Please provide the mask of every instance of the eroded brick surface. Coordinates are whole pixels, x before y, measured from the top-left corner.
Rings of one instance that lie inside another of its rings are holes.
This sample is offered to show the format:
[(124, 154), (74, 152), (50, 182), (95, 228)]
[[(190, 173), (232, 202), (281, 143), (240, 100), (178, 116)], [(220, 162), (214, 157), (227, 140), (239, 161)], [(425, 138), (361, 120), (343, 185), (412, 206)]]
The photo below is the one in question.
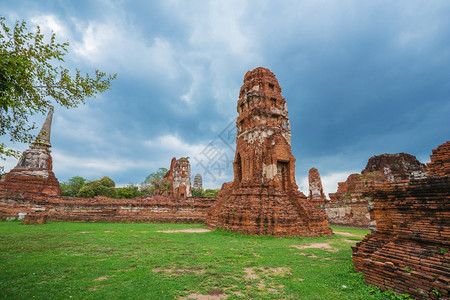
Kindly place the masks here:
[(23, 153), (14, 169), (3, 176), (0, 181), (0, 190), (4, 193), (10, 193), (15, 194), (24, 192), (28, 192), (51, 196), (56, 196), (61, 194), (59, 183), (52, 170), (52, 160), (50, 148), (50, 134), (53, 111), (51, 109), (35, 142), (26, 150)]
[(150, 196), (131, 199), (113, 199), (102, 196), (98, 196), (94, 198), (79, 198), (55, 196), (47, 196), (39, 194), (24, 192), (17, 194), (5, 194), (0, 191), (0, 219), (5, 219), (9, 217), (17, 217), (19, 212), (26, 212), (30, 214), (39, 213), (47, 215), (48, 220), (55, 221), (98, 222), (160, 222), (171, 223), (204, 222), (209, 209), (216, 199), (211, 197), (193, 197), (185, 199), (177, 199), (166, 196)]
[(325, 205), (330, 224), (347, 226), (373, 228), (375, 224), (370, 215), (370, 210), (373, 202), (367, 198), (363, 196), (363, 192), (369, 188), (381, 185), (385, 182), (393, 182), (417, 178), (424, 178), (427, 174), (427, 170), (425, 165), (419, 162), (415, 156), (405, 153), (399, 153), (395, 154), (385, 154), (373, 156), (369, 159), (365, 169), (361, 171), (361, 174), (351, 174), (345, 182), (339, 182), (337, 193), (329, 193), (330, 202)]
[(45, 224), (47, 221), (47, 215), (43, 214), (29, 214), (25, 215), (23, 220), (23, 224), (27, 225), (30, 224)]
[[(363, 196), (374, 200), (374, 206), (371, 212), (373, 218), (376, 222), (376, 230), (367, 236), (353, 248), (353, 261), (356, 271), (363, 273), (367, 284), (378, 286), (383, 290), (391, 289), (399, 293), (406, 293), (421, 299), (438, 298), (438, 294), (446, 300), (450, 295), (449, 286), (450, 280), (450, 176), (444, 176), (438, 177), (432, 176), (427, 178), (391, 182), (386, 182), (380, 186), (373, 187), (364, 192)], [(439, 155), (448, 155), (448, 147), (437, 148), (442, 151)], [(439, 167), (444, 170), (448, 167), (448, 161)], [(441, 149), (447, 149), (445, 154)]]
[(308, 201), (305, 195), (299, 191), (295, 179), (295, 159), (291, 152), (291, 133), (286, 102), (281, 93), (281, 88), (273, 73), (269, 70), (264, 68), (258, 68), (246, 73), (243, 86), (241, 87), (237, 107), (239, 115), (236, 122), (237, 129), (236, 152), (233, 165), (234, 171), (234, 181), (223, 185), (216, 203), (211, 209), (207, 221), (207, 225), (212, 228), (219, 227), (231, 231), (259, 235), (292, 236), (314, 236), (331, 234), (324, 211), (314, 208)]
[(179, 199), (186, 199), (187, 197), (191, 197), (191, 183), (190, 179), (191, 177), (190, 168), (190, 164), (187, 158), (183, 157), (177, 160), (174, 156), (171, 162), (170, 169), (163, 178), (167, 180), (171, 183), (170, 190), (166, 195)]
[(430, 176), (436, 175), (441, 176), (450, 176), (450, 141), (447, 142), (432, 150), (432, 155), (430, 156), (431, 162), (427, 164), (428, 170)]
[(309, 177), (308, 175), (309, 183), (309, 195), (308, 199), (311, 204), (316, 207), (323, 207), (327, 201), (326, 197), (323, 191), (322, 181), (321, 180), (320, 175), (317, 169), (312, 167), (309, 171)]

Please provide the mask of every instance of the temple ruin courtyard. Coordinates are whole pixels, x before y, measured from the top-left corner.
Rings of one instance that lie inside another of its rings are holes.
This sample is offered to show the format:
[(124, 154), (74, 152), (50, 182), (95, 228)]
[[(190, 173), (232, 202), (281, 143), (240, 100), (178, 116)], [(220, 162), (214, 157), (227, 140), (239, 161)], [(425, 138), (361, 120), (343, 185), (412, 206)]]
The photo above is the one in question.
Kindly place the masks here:
[(27, 226), (18, 221), (7, 222), (0, 221), (0, 269), (2, 273), (0, 284), (0, 299), (9, 299), (189, 299), (188, 296), (198, 299), (390, 299), (390, 293), (381, 293), (378, 288), (365, 285), (363, 275), (354, 272), (350, 246), (363, 239), (369, 230), (340, 227), (332, 227), (336, 234), (326, 237), (304, 238), (295, 237), (279, 238), (268, 236), (250, 236), (217, 230), (200, 233), (167, 233), (158, 231), (205, 228), (203, 224), (85, 223), (51, 222), (43, 225)]

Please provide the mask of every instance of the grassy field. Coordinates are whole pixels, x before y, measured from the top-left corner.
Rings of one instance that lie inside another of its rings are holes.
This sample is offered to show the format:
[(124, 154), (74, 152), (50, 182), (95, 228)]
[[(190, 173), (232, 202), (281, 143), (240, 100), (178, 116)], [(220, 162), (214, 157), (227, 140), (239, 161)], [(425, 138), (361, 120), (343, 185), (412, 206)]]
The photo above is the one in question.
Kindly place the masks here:
[(382, 293), (376, 288), (365, 286), (362, 275), (353, 271), (350, 246), (361, 240), (368, 231), (341, 227), (332, 227), (337, 234), (330, 237), (306, 238), (289, 238), (257, 237), (218, 231), (198, 233), (186, 232), (160, 232), (170, 230), (206, 228), (200, 224), (135, 224), (50, 222), (44, 225), (25, 225), (16, 222), (0, 222), (0, 299), (194, 299), (208, 294), (210, 299), (390, 299), (393, 295)]

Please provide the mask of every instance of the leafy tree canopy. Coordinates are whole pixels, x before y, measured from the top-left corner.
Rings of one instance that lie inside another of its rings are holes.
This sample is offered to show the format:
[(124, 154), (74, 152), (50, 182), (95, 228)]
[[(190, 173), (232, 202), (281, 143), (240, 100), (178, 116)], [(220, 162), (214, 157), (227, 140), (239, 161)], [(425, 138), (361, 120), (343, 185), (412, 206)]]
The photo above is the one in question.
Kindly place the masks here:
[(151, 180), (156, 179), (162, 179), (164, 176), (168, 171), (168, 169), (161, 167), (155, 172), (149, 174), (145, 179), (143, 183), (143, 184), (147, 184), (151, 182)]
[(113, 180), (108, 177), (104, 177), (99, 180), (89, 181), (82, 186), (79, 191), (77, 195), (78, 197), (91, 198), (100, 195), (106, 196), (112, 198), (116, 198), (117, 196), (115, 188), (115, 184)]
[(143, 195), (144, 194), (140, 191), (138, 186), (131, 184), (128, 185), (120, 188), (116, 188), (117, 198), (125, 198), (129, 199), (139, 197)]
[[(44, 114), (53, 106), (53, 102), (67, 108), (75, 107), (85, 103), (85, 97), (91, 97), (110, 89), (112, 80), (116, 79), (116, 74), (109, 75), (96, 69), (94, 77), (88, 74), (84, 75), (77, 69), (72, 72), (60, 65), (64, 60), (64, 55), (68, 53), (69, 42), (58, 43), (53, 32), (48, 42), (44, 41), (44, 37), (38, 25), (36, 32), (28, 31), (26, 21), (17, 21), (13, 28), (8, 27), (5, 18), (1, 16), (0, 21), (0, 136), (9, 135), (11, 142), (31, 143), (35, 137), (31, 132), (36, 127), (34, 122), (30, 123), (27, 118), (37, 113)], [(0, 157), (18, 155), (17, 151), (7, 148), (6, 144), (0, 143)]]
[(154, 194), (155, 190), (157, 190), (161, 192), (167, 191), (171, 188), (171, 183), (167, 180), (162, 177), (169, 171), (165, 168), (161, 167), (155, 172), (148, 175), (145, 179), (141, 186), (141, 192), (142, 192), (146, 195), (150, 195)]
[(85, 184), (86, 180), (85, 178), (79, 176), (75, 176), (71, 178), (66, 182), (60, 184), (61, 189), (61, 193), (63, 196), (67, 196), (76, 197), (79, 191), (84, 184)]

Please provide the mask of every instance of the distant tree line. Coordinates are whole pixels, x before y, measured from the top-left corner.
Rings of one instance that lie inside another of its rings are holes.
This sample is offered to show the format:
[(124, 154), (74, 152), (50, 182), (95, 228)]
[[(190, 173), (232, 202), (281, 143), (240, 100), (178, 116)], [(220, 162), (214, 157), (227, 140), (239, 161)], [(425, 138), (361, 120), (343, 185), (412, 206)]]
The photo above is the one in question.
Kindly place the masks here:
[[(61, 193), (64, 196), (88, 198), (92, 198), (100, 195), (112, 198), (124, 198), (129, 199), (144, 196), (152, 195), (156, 192), (160, 193), (170, 190), (172, 184), (163, 176), (169, 171), (165, 168), (159, 168), (156, 172), (150, 173), (140, 185), (130, 184), (124, 187), (115, 187), (115, 183), (113, 180), (106, 176), (98, 180), (89, 181), (81, 176), (74, 176), (64, 183), (60, 183)], [(210, 189), (202, 190), (192, 188), (192, 196), (197, 197), (217, 197), (219, 189)]]

